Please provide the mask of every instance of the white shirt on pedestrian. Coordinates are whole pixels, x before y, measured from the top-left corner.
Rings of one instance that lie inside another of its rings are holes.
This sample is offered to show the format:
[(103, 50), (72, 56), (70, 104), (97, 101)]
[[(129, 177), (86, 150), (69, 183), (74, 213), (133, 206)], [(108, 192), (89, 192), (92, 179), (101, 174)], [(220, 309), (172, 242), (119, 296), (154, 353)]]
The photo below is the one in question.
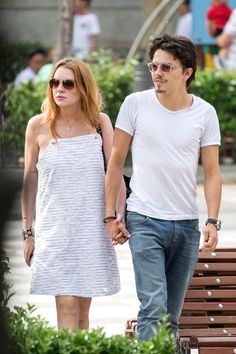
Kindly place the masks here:
[(178, 19), (175, 32), (176, 35), (185, 36), (191, 39), (192, 37), (192, 14), (193, 13), (189, 12), (185, 14), (180, 16)]
[(98, 36), (101, 32), (98, 18), (96, 14), (92, 13), (87, 13), (89, 14), (75, 14), (73, 20), (73, 27), (72, 46), (74, 54), (77, 57), (83, 59), (87, 57), (89, 53), (90, 49), (90, 37), (93, 36)]
[(14, 84), (17, 85), (24, 83), (30, 80), (33, 80), (35, 78), (36, 74), (30, 67), (27, 67), (18, 74), (15, 79)]
[(224, 32), (231, 35), (233, 38), (229, 48), (227, 56), (224, 62), (227, 69), (236, 69), (236, 9), (234, 9), (227, 23), (224, 28)]

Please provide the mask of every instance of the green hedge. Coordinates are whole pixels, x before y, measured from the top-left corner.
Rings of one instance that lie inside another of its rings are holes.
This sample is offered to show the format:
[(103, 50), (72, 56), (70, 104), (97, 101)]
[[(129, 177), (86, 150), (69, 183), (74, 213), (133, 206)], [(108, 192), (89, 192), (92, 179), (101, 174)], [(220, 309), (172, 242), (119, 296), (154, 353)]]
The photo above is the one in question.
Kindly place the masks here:
[(66, 329), (58, 331), (48, 325), (47, 321), (43, 320), (40, 316), (33, 316), (36, 307), (28, 305), (27, 308), (15, 307), (13, 311), (9, 312), (8, 327), (10, 350), (19, 354), (175, 354), (175, 349), (174, 338), (169, 332), (166, 320), (162, 324), (158, 333), (152, 340), (146, 342), (138, 343), (135, 338), (131, 339), (123, 335), (116, 335), (109, 337), (105, 335), (103, 329), (85, 330), (83, 331), (79, 330), (72, 332)]
[(192, 83), (190, 88), (191, 92), (207, 101), (212, 104), (215, 108), (219, 118), (222, 136), (228, 135), (236, 138), (236, 71), (215, 70), (205, 69), (207, 70), (198, 71), (197, 73), (195, 82)]

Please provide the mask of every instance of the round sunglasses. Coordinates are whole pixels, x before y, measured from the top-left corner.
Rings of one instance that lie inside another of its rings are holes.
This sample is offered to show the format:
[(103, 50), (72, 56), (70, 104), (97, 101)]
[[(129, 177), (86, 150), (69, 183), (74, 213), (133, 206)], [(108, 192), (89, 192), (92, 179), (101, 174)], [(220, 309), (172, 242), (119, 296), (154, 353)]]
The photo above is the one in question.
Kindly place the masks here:
[(49, 80), (49, 85), (51, 89), (54, 88), (58, 88), (58, 86), (59, 86), (61, 82), (63, 87), (63, 88), (67, 90), (72, 90), (75, 86), (76, 85), (74, 80), (66, 79), (67, 80), (62, 80), (62, 81), (58, 79), (53, 78)]
[(163, 63), (161, 64), (153, 62), (150, 62), (147, 64), (150, 72), (156, 72), (159, 67), (161, 71), (167, 73), (175, 69), (180, 68), (185, 68), (182, 66), (177, 66), (171, 63)]

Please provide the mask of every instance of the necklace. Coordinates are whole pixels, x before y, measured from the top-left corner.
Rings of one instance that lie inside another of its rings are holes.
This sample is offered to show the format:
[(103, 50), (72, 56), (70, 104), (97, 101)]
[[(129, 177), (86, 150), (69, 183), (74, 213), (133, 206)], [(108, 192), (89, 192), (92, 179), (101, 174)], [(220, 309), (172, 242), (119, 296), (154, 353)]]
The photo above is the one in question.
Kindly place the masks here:
[(75, 123), (75, 121), (74, 121), (69, 125), (65, 126), (65, 129), (68, 133), (69, 132)]

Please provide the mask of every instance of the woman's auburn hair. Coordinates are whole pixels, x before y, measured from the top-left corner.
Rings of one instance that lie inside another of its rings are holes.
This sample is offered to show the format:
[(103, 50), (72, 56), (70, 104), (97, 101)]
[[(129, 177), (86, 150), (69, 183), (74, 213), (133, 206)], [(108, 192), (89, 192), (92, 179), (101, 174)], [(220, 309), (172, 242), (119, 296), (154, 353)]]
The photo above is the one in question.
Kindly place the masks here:
[[(76, 58), (69, 57), (61, 60), (56, 64), (52, 73), (51, 78), (53, 78), (56, 71), (59, 67), (63, 67), (71, 70), (74, 74), (75, 79), (75, 83), (79, 91), (81, 104), (81, 110), (83, 114), (83, 118), (88, 126), (95, 128), (99, 126), (100, 111), (101, 111), (103, 100), (102, 102), (102, 97), (92, 73), (88, 66), (81, 60)], [(59, 137), (55, 129), (56, 119), (60, 109), (55, 102), (53, 98), (52, 90), (48, 83), (47, 92), (47, 97), (43, 103), (41, 109), (45, 116), (45, 122), (48, 127), (51, 134), (54, 138)]]

